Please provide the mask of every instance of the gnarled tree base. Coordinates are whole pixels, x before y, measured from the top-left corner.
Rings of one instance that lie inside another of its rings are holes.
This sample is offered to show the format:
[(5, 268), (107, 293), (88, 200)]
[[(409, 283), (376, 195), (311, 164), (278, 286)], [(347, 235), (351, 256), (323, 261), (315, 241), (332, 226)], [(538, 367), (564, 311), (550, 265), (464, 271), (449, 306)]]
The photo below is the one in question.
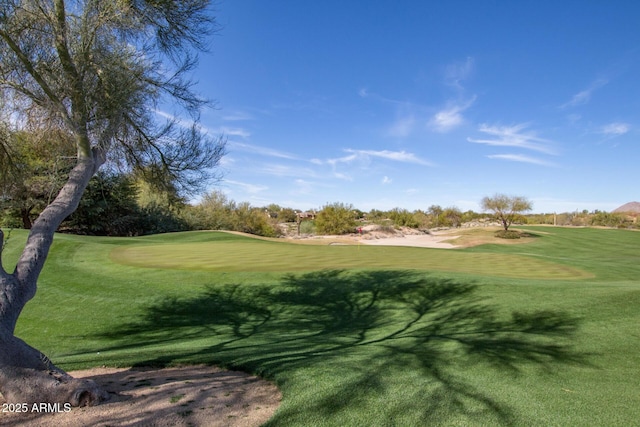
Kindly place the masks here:
[(0, 392), (7, 403), (20, 404), (34, 404), (47, 403), (76, 406), (91, 406), (108, 399), (109, 395), (92, 380), (76, 379), (55, 366), (40, 352), (6, 331), (0, 328)]

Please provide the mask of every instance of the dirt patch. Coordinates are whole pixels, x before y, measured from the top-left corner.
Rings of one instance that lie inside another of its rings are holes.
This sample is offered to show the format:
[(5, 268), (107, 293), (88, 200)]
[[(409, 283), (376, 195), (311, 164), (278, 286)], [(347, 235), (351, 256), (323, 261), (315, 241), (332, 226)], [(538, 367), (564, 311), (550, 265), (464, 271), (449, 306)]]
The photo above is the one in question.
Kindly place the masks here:
[(426, 234), (406, 234), (408, 235), (378, 237), (371, 239), (361, 239), (360, 243), (368, 245), (402, 246), (437, 248), (448, 249), (454, 248), (458, 247), (450, 242), (454, 242), (459, 236), (447, 234), (448, 235)]
[(289, 234), (284, 237), (285, 240), (295, 243), (329, 245), (352, 245), (356, 244), (373, 245), (402, 246), (430, 247), (431, 248), (455, 248), (456, 245), (449, 243), (443, 243), (443, 240), (451, 240), (456, 237), (449, 234), (443, 236), (438, 233), (406, 227), (381, 226), (376, 224), (368, 224), (358, 228), (358, 232), (344, 235), (303, 235)]
[(447, 249), (464, 248), (486, 244), (521, 244), (535, 241), (535, 236), (539, 234), (549, 234), (541, 231), (532, 232), (521, 230), (524, 234), (522, 239), (505, 239), (496, 237), (494, 233), (502, 228), (498, 226), (486, 225), (471, 227), (452, 228), (425, 230), (403, 227), (383, 226), (376, 224), (369, 224), (361, 226), (358, 232), (344, 235), (322, 235), (306, 234), (298, 235), (289, 228), (290, 232), (279, 238), (267, 238), (239, 232), (228, 232), (254, 238), (273, 241), (286, 241), (291, 243), (319, 245), (353, 245), (408, 246)]
[(76, 378), (91, 377), (111, 394), (111, 399), (95, 407), (71, 408), (47, 408), (58, 412), (35, 412), (32, 407), (25, 413), (0, 413), (0, 426), (76, 427), (95, 426), (137, 426), (142, 425), (152, 427), (177, 426), (235, 426), (258, 426), (266, 422), (274, 413), (280, 404), (281, 395), (275, 384), (245, 373), (225, 370), (208, 366), (190, 366), (177, 368), (157, 369), (131, 368), (99, 368), (69, 373)]

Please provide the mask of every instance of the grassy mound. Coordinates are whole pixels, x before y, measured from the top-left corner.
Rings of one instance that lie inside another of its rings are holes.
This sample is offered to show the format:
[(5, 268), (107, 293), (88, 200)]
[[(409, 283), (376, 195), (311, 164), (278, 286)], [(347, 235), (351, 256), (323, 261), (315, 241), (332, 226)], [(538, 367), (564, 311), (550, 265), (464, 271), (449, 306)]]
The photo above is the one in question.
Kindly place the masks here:
[(522, 237), (522, 233), (520, 231), (514, 230), (500, 230), (496, 232), (495, 231), (495, 236), (499, 238), (506, 239), (519, 239)]
[(114, 249), (110, 254), (111, 259), (120, 264), (139, 267), (174, 269), (194, 271), (245, 272), (276, 272), (307, 271), (327, 269), (414, 269), (471, 274), (480, 274), (485, 276), (576, 280), (593, 276), (588, 272), (546, 259), (509, 254), (484, 253), (459, 251), (447, 251), (424, 248), (344, 245), (328, 246), (301, 245), (279, 241), (271, 241), (227, 233), (201, 233), (197, 240), (161, 242), (155, 245), (143, 244), (121, 246)]

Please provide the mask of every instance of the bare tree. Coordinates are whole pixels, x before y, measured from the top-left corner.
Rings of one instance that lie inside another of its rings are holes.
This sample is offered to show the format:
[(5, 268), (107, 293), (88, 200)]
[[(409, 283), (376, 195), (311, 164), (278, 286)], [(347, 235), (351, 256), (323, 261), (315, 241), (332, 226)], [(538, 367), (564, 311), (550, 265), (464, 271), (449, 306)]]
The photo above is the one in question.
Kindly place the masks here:
[(199, 111), (208, 102), (195, 94), (188, 73), (196, 64), (196, 53), (205, 49), (208, 37), (216, 27), (208, 9), (209, 0), (154, 1), (144, 0), (3, 0), (0, 4), (0, 103), (5, 127), (0, 145), (0, 159), (4, 165), (10, 165), (11, 139), (6, 127), (46, 135), (48, 129), (59, 129), (69, 134), (77, 156), (66, 183), (33, 223), (26, 244), (13, 272), (5, 271), (0, 262), (0, 391), (7, 401), (65, 403), (75, 405), (94, 404), (106, 396), (93, 382), (74, 379), (51, 363), (47, 357), (14, 335), (15, 326), (23, 307), (36, 293), (38, 279), (59, 224), (76, 209), (89, 180), (105, 162), (112, 161), (124, 167), (146, 171), (148, 178), (160, 184), (168, 179), (184, 192), (195, 191), (212, 177), (212, 171), (224, 154), (224, 140), (203, 135), (196, 124), (187, 129), (176, 120), (162, 121), (158, 112), (162, 105), (171, 105), (188, 115), (197, 124)]
[(492, 197), (484, 197), (481, 202), (481, 208), (484, 210), (492, 211), (496, 216), (498, 220), (502, 223), (505, 232), (506, 232), (518, 215), (532, 209), (532, 203), (524, 197), (518, 196), (510, 196), (502, 194), (496, 194)]

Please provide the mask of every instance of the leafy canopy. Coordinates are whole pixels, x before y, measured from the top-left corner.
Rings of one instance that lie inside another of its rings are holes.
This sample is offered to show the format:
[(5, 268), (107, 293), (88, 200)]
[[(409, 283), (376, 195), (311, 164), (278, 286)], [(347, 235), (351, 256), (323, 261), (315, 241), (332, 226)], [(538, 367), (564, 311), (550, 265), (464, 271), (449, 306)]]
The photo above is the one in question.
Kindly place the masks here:
[(511, 196), (503, 194), (496, 194), (492, 197), (484, 197), (481, 202), (482, 209), (492, 211), (501, 222), (505, 231), (510, 227), (515, 219), (522, 213), (532, 209), (532, 202), (521, 196)]
[[(213, 175), (212, 169), (224, 153), (224, 141), (204, 136), (197, 125), (199, 110), (210, 102), (194, 93), (188, 74), (196, 64), (196, 51), (206, 49), (207, 36), (216, 30), (215, 21), (207, 11), (209, 0), (72, 0), (4, 0), (0, 5), (0, 104), (3, 111), (0, 121), (4, 123), (0, 146), (0, 160), (8, 167), (11, 142), (5, 135), (7, 127), (43, 132), (52, 129), (61, 129), (70, 134), (78, 159), (91, 159), (98, 165), (108, 159), (115, 165), (145, 171), (148, 179), (161, 185), (170, 180), (183, 192), (199, 190)], [(194, 124), (189, 126), (173, 118), (175, 113), (187, 113)], [(170, 104), (176, 111), (164, 114), (160, 108)]]

